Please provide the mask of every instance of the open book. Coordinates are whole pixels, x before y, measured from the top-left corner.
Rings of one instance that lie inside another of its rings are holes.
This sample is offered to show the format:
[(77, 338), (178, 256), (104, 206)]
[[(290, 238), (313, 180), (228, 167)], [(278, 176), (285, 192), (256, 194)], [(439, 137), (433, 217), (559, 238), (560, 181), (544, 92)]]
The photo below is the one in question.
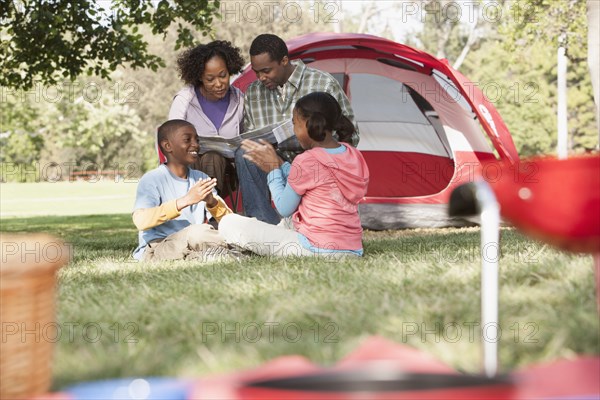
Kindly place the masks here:
[(216, 151), (228, 158), (233, 158), (235, 150), (239, 147), (242, 141), (246, 139), (251, 139), (256, 141), (263, 139), (273, 144), (277, 143), (282, 144), (286, 147), (294, 148), (299, 147), (293, 131), (293, 124), (291, 118), (282, 123), (270, 125), (262, 128), (246, 132), (233, 138), (228, 139), (216, 136), (208, 137), (199, 136), (200, 151), (202, 154), (211, 151)]

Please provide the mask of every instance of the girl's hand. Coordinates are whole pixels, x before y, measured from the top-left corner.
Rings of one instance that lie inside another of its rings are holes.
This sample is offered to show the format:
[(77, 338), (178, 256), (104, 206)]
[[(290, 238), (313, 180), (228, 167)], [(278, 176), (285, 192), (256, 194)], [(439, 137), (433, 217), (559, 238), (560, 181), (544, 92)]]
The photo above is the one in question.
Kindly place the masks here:
[(263, 139), (261, 139), (257, 142), (247, 139), (241, 142), (241, 146), (245, 153), (243, 157), (257, 165), (264, 172), (268, 173), (275, 169), (279, 168), (283, 164), (283, 160), (278, 156), (273, 146), (268, 142)]

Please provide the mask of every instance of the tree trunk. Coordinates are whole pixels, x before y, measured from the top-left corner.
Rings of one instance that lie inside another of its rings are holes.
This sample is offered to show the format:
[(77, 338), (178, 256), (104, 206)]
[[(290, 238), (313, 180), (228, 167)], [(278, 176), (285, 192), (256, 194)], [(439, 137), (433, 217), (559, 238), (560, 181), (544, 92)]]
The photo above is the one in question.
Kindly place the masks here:
[(379, 12), (376, 8), (376, 4), (375, 0), (371, 0), (368, 5), (366, 9), (362, 15), (359, 27), (357, 33), (365, 33), (367, 28), (367, 24), (370, 18)]
[(344, 31), (343, 26), (344, 13), (343, 8), (342, 0), (336, 0), (335, 2), (337, 9), (339, 12), (333, 23), (333, 31), (336, 33), (340, 33)]
[(453, 68), (458, 70), (464, 61), (471, 47), (475, 44), (478, 39), (477, 31), (477, 27), (479, 20), (479, 14), (478, 11), (475, 15), (475, 20), (470, 30), (469, 35), (465, 44), (460, 54), (455, 61), (453, 65)]

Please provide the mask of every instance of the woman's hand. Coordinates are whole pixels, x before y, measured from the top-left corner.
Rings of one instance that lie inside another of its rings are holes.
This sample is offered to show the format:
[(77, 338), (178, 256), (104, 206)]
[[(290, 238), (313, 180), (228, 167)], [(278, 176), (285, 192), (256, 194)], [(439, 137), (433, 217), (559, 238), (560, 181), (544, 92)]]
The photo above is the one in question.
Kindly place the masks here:
[(278, 168), (283, 164), (283, 160), (278, 156), (273, 146), (268, 142), (263, 139), (261, 139), (257, 142), (247, 139), (241, 142), (241, 146), (245, 153), (243, 157), (257, 165), (261, 170), (267, 173)]

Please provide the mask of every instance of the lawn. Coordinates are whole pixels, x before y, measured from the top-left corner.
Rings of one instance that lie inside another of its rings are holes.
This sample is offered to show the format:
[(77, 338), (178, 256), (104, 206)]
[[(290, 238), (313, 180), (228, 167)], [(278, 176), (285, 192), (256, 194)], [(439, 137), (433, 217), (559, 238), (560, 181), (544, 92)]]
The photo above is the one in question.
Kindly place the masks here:
[[(375, 334), (422, 350), (462, 371), (477, 372), (481, 362), (477, 324), (480, 319), (478, 228), (365, 232), (365, 258), (332, 263), (291, 258), (282, 260), (253, 257), (240, 262), (201, 264), (193, 262), (134, 263), (129, 256), (138, 239), (129, 214), (2, 218), (1, 230), (9, 232), (49, 232), (73, 244), (73, 261), (59, 272), (58, 322), (62, 332), (56, 348), (54, 368), (54, 390), (80, 381), (125, 376), (199, 376), (255, 367), (274, 357), (298, 353), (319, 364), (331, 365), (349, 353), (368, 336)], [(591, 257), (563, 253), (524, 237), (511, 228), (502, 229), (500, 271), (500, 358), (502, 371), (582, 353), (599, 354), (599, 327)], [(64, 206), (67, 212), (78, 205)]]
[(127, 213), (131, 211), (134, 204), (137, 181), (132, 178), (118, 181), (104, 180), (89, 181), (22, 183), (0, 183), (0, 217), (21, 217), (51, 215), (72, 215), (111, 214)]

